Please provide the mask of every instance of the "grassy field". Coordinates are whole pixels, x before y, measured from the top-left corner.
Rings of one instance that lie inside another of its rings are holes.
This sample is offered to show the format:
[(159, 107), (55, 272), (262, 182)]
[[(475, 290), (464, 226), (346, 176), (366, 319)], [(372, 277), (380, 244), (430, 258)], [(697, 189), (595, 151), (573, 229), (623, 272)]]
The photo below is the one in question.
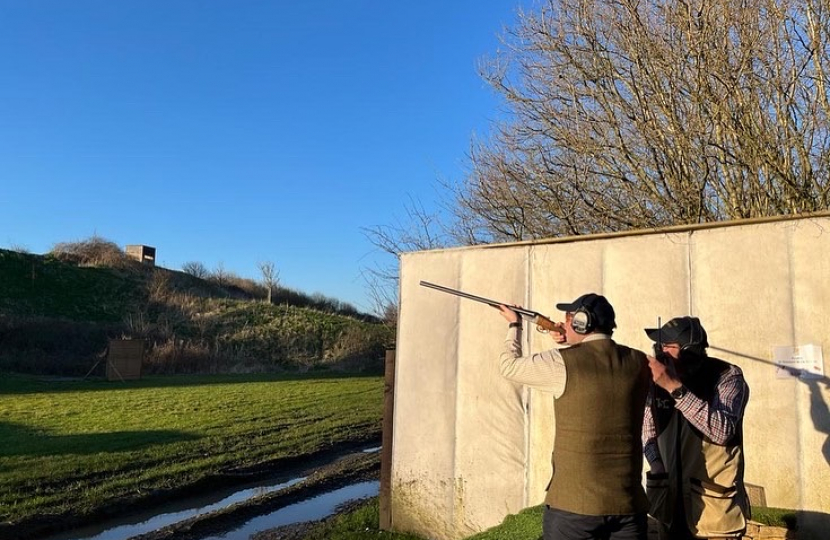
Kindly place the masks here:
[[(153, 491), (183, 487), (225, 470), (258, 466), (277, 459), (308, 454), (339, 442), (376, 439), (380, 435), (383, 383), (381, 377), (338, 377), (327, 375), (190, 376), (151, 378), (125, 383), (47, 380), (32, 377), (1, 375), (0, 386), (0, 522), (19, 522), (51, 515), (91, 514), (117, 501), (130, 503)], [(336, 517), (309, 531), (306, 540), (362, 540), (372, 538), (415, 540), (415, 536), (378, 531), (378, 498), (373, 498), (356, 510)], [(468, 540), (537, 540), (541, 533), (541, 506), (507, 517), (503, 523)], [(771, 509), (754, 509), (756, 521), (793, 528), (794, 511)]]
[(383, 384), (382, 377), (314, 375), (176, 376), (125, 382), (43, 380), (32, 377), (0, 375), (0, 522), (19, 522), (49, 515), (91, 514), (116, 501), (131, 502), (158, 491), (189, 485), (211, 475), (239, 467), (252, 467), (282, 458), (308, 454), (345, 441), (376, 440), (380, 437)]

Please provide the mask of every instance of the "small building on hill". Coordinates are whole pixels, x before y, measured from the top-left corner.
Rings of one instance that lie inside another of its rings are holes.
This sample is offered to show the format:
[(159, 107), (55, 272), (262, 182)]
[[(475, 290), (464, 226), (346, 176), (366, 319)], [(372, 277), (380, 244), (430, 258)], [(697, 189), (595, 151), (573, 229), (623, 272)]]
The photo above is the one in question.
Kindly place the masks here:
[(156, 254), (156, 248), (154, 247), (143, 245), (127, 245), (125, 249), (127, 256), (137, 260), (143, 264), (151, 266), (155, 266)]

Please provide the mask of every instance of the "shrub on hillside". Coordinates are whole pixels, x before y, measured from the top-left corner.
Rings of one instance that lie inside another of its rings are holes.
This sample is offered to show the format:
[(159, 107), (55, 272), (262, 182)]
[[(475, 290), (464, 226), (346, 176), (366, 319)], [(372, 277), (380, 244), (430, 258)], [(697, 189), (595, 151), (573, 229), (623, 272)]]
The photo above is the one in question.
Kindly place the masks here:
[(171, 338), (165, 341), (154, 343), (146, 354), (143, 365), (143, 372), (147, 374), (216, 373), (228, 371), (219, 369), (220, 363), (204, 340), (179, 339)]
[(267, 298), (267, 288), (253, 279), (247, 278), (243, 278), (233, 273), (226, 274), (226, 281), (225, 288), (230, 292), (232, 297), (263, 299)]
[(334, 341), (325, 352), (325, 363), (330, 364), (336, 368), (350, 371), (354, 370), (383, 372), (386, 347), (391, 345), (391, 337), (387, 329), (379, 325), (374, 326), (353, 324), (346, 327), (339, 333)]
[(50, 254), (64, 262), (69, 262), (81, 266), (101, 266), (123, 268), (131, 266), (134, 262), (117, 244), (96, 235), (87, 239), (73, 242), (63, 242), (55, 244)]
[(351, 304), (316, 293), (310, 295), (303, 293), (284, 287), (278, 286), (272, 292), (272, 303), (276, 305), (287, 305), (299, 307), (306, 307), (329, 313), (336, 313), (369, 322), (378, 322), (377, 318), (371, 315), (361, 313)]

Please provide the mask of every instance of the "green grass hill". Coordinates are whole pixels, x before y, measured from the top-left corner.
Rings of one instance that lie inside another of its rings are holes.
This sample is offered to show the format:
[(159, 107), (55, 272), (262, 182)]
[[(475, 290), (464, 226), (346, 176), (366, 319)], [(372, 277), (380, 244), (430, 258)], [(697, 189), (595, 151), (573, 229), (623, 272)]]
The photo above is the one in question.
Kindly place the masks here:
[(382, 370), (384, 350), (393, 344), (394, 330), (371, 316), (357, 312), (353, 307), (333, 300), (276, 287), (269, 305), (265, 285), (231, 276), (199, 278), (187, 273), (139, 264), (106, 240), (94, 239), (90, 242), (63, 246), (44, 256), (0, 249), (0, 371), (65, 376), (83, 376), (106, 353), (109, 339), (145, 339), (147, 344), (143, 373), (221, 373), (324, 369), (340, 369), (352, 371)]

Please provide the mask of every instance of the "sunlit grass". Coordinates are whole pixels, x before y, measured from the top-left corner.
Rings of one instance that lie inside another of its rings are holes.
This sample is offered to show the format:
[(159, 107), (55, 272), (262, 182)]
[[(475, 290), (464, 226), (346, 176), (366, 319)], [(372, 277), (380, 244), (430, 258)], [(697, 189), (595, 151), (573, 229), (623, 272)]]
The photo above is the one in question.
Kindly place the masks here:
[(543, 506), (540, 505), (526, 509), (516, 514), (507, 516), (501, 524), (488, 530), (468, 538), (467, 540), (538, 540), (542, 538), (542, 522)]
[(17, 521), (42, 514), (88, 513), (115, 500), (136, 498), (155, 490), (183, 486), (228, 469), (251, 466), (285, 457), (307, 454), (340, 442), (371, 439), (380, 435), (383, 385), (381, 377), (259, 376), (191, 376), (151, 378), (125, 383), (93, 381), (45, 382), (25, 377), (0, 376), (0, 487), (0, 521)]
[(797, 511), (795, 510), (770, 507), (752, 507), (752, 520), (765, 525), (788, 528), (792, 530), (796, 528), (797, 518)]
[[(366, 540), (379, 538), (389, 540), (424, 540), (420, 536), (379, 530), (379, 497), (372, 497), (350, 510), (342, 513), (329, 520), (316, 524), (303, 536), (303, 540)], [(503, 523), (489, 530), (467, 538), (466, 540), (539, 540), (542, 536), (542, 506), (537, 506), (506, 517)]]
[[(422, 540), (421, 537), (379, 530), (379, 499), (375, 497), (367, 500), (353, 509), (325, 522), (316, 525), (304, 536), (303, 540), (367, 540), (377, 538), (389, 540)], [(524, 510), (516, 514), (507, 516), (502, 523), (481, 533), (470, 536), (464, 540), (541, 540), (542, 533), (543, 505), (539, 505)], [(777, 526), (795, 530), (797, 511), (777, 508), (753, 508), (753, 520), (765, 525)]]
[(350, 511), (338, 515), (331, 519), (313, 526), (304, 536), (302, 540), (366, 540), (373, 539), (396, 540), (423, 540), (421, 537), (407, 534), (384, 531), (379, 531), (379, 497), (372, 497)]

